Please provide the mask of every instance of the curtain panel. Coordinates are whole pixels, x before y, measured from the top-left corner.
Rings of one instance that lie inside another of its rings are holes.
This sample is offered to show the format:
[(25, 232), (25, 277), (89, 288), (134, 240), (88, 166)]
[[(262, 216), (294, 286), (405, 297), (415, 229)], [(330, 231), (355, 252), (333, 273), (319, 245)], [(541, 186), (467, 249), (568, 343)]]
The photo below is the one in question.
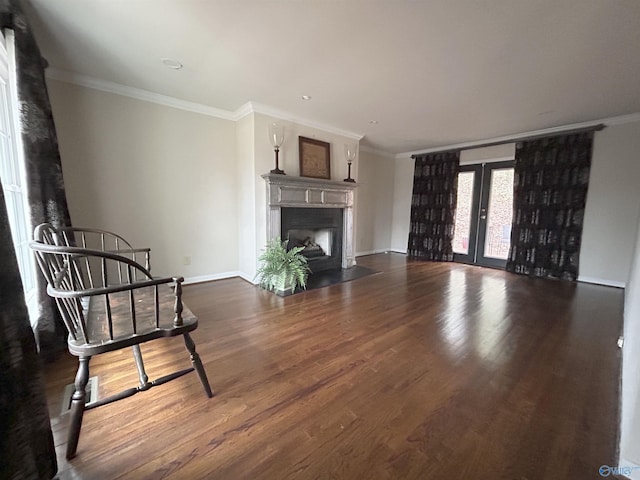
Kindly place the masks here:
[[(64, 186), (61, 161), (52, 111), (45, 80), (46, 61), (42, 57), (40, 51), (18, 0), (0, 0), (0, 19), (2, 28), (9, 28), (14, 31), (18, 105), (20, 128), (26, 172), (27, 191), (31, 214), (31, 228), (45, 222), (51, 223), (55, 226), (71, 225)], [(46, 293), (46, 282), (38, 271), (37, 276), (38, 317), (34, 320), (36, 337), (41, 353), (49, 357), (65, 349), (66, 341), (66, 332), (54, 302)]]
[(2, 458), (0, 462), (0, 479), (52, 479), (57, 471), (56, 454), (51, 430), (42, 376), (33, 333), (31, 327), (22, 289), (22, 284), (12, 241), (2, 187), (0, 184), (0, 275), (0, 454)]
[(514, 214), (511, 238), (511, 246), (506, 271), (537, 277), (554, 278), (574, 281), (577, 279), (583, 222), (591, 161), (593, 136), (592, 131), (521, 142), (516, 146), (514, 186)]
[(453, 261), (453, 251), (452, 244), (455, 222), (455, 214), (457, 198), (457, 177), (459, 165), (459, 151), (450, 151), (415, 156), (415, 162), (413, 191), (411, 209), (411, 219), (408, 243), (408, 255), (422, 259), (436, 261)]

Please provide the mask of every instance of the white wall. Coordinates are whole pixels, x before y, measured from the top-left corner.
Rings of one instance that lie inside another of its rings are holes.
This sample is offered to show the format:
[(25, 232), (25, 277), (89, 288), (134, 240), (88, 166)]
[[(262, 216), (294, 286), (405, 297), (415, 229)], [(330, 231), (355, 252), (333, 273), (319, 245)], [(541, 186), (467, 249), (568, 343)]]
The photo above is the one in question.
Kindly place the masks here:
[[(267, 173), (275, 167), (274, 152), (268, 137), (269, 125), (274, 122), (283, 125), (285, 129), (285, 139), (279, 154), (279, 161), (280, 167), (287, 175), (299, 176), (299, 156), (298, 137), (302, 136), (330, 143), (330, 172), (332, 180), (340, 181), (347, 177), (347, 164), (344, 154), (344, 143), (357, 143), (358, 141), (348, 137), (324, 131), (319, 129), (272, 117), (264, 114), (255, 113), (255, 134), (256, 168), (262, 186), (266, 185), (260, 175)], [(357, 174), (359, 162), (357, 160), (352, 166), (352, 175)]]
[(636, 226), (640, 207), (640, 122), (607, 127), (595, 134), (589, 188), (586, 205), (580, 261), (580, 280), (623, 286), (629, 275), (635, 241)]
[(391, 240), (391, 248), (393, 251), (406, 253), (408, 244), (408, 237), (410, 226), (410, 216), (415, 160), (407, 156), (406, 158), (397, 158), (395, 161), (394, 182), (393, 199), (393, 210)]
[(509, 143), (486, 147), (470, 149), (461, 151), (459, 161), (460, 165), (465, 165), (481, 163), (488, 163), (512, 160), (515, 158), (515, 143)]
[(257, 259), (255, 247), (256, 227), (254, 220), (256, 215), (255, 204), (256, 187), (254, 182), (255, 162), (254, 127), (254, 114), (249, 114), (237, 122), (236, 129), (237, 175), (237, 201), (238, 255), (238, 264), (237, 268), (241, 276), (246, 280), (252, 282), (255, 276), (255, 272)]
[(356, 256), (389, 251), (391, 247), (391, 236), (393, 209), (394, 159), (369, 152), (361, 151), (359, 157), (359, 168), (357, 182), (359, 186), (356, 190), (357, 213), (356, 220), (357, 231), (356, 242)]
[[(618, 465), (627, 466), (640, 465), (640, 377), (638, 373), (640, 369), (640, 230), (638, 230), (635, 242), (635, 250), (629, 279), (625, 291), (624, 328), (624, 340), (622, 370), (621, 415), (620, 461)], [(640, 469), (634, 471), (630, 478), (640, 480)]]
[[(60, 82), (49, 80), (48, 84), (57, 129), (70, 212), (74, 225), (101, 228), (119, 233), (136, 245), (152, 247), (152, 270), (155, 275), (178, 275), (195, 277), (236, 271), (238, 263), (238, 231), (235, 201), (237, 191), (235, 126), (234, 122)], [(184, 265), (184, 257), (190, 257), (191, 265)]]

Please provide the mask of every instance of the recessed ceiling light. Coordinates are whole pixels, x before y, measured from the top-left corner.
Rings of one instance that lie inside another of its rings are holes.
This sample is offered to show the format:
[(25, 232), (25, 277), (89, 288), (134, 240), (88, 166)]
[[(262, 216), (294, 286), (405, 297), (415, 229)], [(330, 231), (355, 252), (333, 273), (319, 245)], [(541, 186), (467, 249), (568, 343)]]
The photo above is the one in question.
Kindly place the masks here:
[(308, 95), (303, 95), (300, 97), (304, 100), (311, 100), (312, 97)]
[(369, 124), (371, 124), (375, 125), (379, 123), (377, 120), (371, 120), (370, 119)]
[(161, 60), (163, 64), (167, 67), (175, 70), (179, 70), (183, 68), (183, 64), (179, 61), (171, 58), (162, 58)]

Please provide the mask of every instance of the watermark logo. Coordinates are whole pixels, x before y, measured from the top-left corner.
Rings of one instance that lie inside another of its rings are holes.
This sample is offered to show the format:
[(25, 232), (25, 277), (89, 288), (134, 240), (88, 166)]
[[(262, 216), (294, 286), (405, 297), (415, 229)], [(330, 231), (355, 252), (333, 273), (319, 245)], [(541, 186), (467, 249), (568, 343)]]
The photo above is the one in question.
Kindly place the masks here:
[(608, 477), (612, 475), (620, 475), (629, 476), (635, 470), (640, 468), (640, 467), (636, 466), (619, 466), (615, 467), (603, 465), (599, 469), (600, 476), (604, 477)]

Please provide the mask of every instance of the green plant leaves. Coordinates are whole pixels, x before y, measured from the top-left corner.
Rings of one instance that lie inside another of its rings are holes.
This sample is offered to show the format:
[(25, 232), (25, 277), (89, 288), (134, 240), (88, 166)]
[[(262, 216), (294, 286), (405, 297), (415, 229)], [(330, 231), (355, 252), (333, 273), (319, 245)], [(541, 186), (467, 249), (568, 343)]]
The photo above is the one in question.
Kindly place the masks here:
[(290, 286), (295, 290), (299, 286), (305, 289), (308, 275), (310, 271), (307, 260), (300, 252), (305, 248), (303, 247), (295, 247), (287, 251), (287, 245), (288, 241), (283, 241), (278, 237), (268, 242), (265, 250), (258, 258), (260, 265), (256, 273), (256, 277), (263, 288), (274, 291), (284, 290)]

